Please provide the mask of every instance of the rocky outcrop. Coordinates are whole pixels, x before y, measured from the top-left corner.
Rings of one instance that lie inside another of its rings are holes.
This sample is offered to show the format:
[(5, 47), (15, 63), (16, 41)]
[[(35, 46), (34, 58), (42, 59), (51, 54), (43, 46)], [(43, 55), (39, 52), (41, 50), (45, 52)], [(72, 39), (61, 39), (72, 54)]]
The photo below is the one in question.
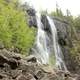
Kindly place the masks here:
[(34, 16), (35, 16), (36, 11), (34, 9), (30, 8), (25, 11), (29, 14), (27, 15)]
[[(59, 39), (58, 37), (60, 45), (63, 46), (68, 45), (70, 48), (72, 46), (71, 37), (71, 29), (68, 22), (66, 21), (64, 21), (57, 17), (52, 17), (55, 25), (57, 29), (58, 35)], [(29, 25), (32, 26), (37, 27), (36, 14), (35, 16), (36, 12), (34, 9), (30, 9), (28, 10), (27, 11), (27, 12), (30, 17), (29, 21)], [(44, 29), (47, 33), (51, 35), (50, 32), (51, 34), (51, 31), (49, 23), (47, 19), (46, 15), (41, 15), (41, 22), (43, 23), (44, 27)]]
[(80, 75), (73, 75), (68, 72), (59, 71), (55, 69), (54, 69), (51, 67), (46, 65), (45, 67), (45, 65), (43, 66), (38, 65), (36, 61), (36, 57), (35, 59), (34, 56), (30, 56), (26, 57), (22, 55), (16, 53), (10, 52), (5, 49), (1, 50), (0, 51), (0, 64), (1, 62), (0, 67), (0, 80), (75, 80), (73, 79), (78, 80), (80, 79), (79, 76)]
[(37, 27), (36, 17), (35, 13), (36, 15), (36, 11), (33, 9), (31, 8), (27, 10), (26, 11), (29, 16), (29, 18), (28, 23), (31, 28), (32, 26)]

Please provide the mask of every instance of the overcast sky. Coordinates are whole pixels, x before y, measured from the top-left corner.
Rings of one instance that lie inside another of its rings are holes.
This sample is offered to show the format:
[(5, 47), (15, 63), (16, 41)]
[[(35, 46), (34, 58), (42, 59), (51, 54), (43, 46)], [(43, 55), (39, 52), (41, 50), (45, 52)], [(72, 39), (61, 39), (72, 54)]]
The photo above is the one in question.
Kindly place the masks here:
[(61, 8), (64, 13), (65, 13), (66, 9), (69, 9), (72, 15), (76, 16), (80, 14), (80, 0), (21, 0), (21, 3), (23, 3), (27, 1), (27, 2), (31, 5), (38, 11), (42, 10), (46, 10), (47, 8), (48, 12), (54, 11), (56, 7), (56, 2), (60, 8)]

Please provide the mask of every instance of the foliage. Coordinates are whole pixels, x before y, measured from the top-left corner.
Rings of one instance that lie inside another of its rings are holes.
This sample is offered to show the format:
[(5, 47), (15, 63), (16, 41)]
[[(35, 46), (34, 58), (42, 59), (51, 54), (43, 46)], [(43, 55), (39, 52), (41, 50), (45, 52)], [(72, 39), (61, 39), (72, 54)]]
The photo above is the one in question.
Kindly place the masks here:
[(48, 15), (48, 11), (46, 10), (41, 10), (40, 13), (44, 15)]
[(34, 41), (35, 37), (36, 30), (33, 28), (29, 28), (29, 27), (26, 22), (27, 22), (27, 20), (25, 16), (25, 14), (21, 9), (16, 6), (16, 2), (17, 4), (16, 0), (0, 0), (0, 43), (3, 43), (6, 48), (10, 48), (13, 47), (15, 51), (16, 47), (18, 49), (20, 53), (25, 53), (29, 51), (29, 49), (32, 45)]
[(80, 16), (77, 16), (74, 20), (74, 25), (77, 30), (80, 30)]
[(56, 11), (50, 13), (52, 14), (49, 15), (53, 16), (63, 19), (64, 17), (64, 16), (61, 9), (56, 8)]

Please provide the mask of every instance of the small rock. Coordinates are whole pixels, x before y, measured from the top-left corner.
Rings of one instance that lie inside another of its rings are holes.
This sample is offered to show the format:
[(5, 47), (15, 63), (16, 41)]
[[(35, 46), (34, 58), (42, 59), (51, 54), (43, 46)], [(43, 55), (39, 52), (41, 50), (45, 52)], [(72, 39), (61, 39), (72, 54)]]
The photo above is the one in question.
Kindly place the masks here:
[(24, 59), (28, 61), (26, 62), (29, 62), (36, 63), (37, 61), (36, 57), (35, 57), (32, 55), (29, 56)]
[(43, 71), (38, 71), (36, 75), (38, 79), (40, 79), (44, 77), (45, 76)]
[(8, 63), (11, 67), (11, 69), (16, 69), (18, 67), (19, 63), (18, 61), (13, 58), (9, 59)]
[(4, 78), (7, 78), (7, 75), (3, 74), (0, 73), (0, 80)]
[(1, 54), (0, 55), (0, 65), (3, 65), (4, 63), (8, 63), (8, 58)]
[(15, 79), (22, 73), (22, 70), (11, 70), (11, 76), (14, 80)]
[(31, 74), (27, 74), (26, 76), (21, 74), (21, 76), (20, 74), (17, 78), (17, 80), (36, 80)]

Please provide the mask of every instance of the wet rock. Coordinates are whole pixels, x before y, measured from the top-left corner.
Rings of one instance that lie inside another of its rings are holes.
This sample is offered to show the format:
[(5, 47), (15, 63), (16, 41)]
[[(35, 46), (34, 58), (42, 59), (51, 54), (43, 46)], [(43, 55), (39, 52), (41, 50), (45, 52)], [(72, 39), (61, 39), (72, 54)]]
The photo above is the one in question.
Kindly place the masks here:
[(47, 19), (46, 15), (41, 15), (41, 20), (44, 26), (44, 28), (43, 28), (46, 32), (51, 33), (51, 31), (49, 23)]
[(39, 70), (40, 71), (37, 71), (36, 75), (38, 79), (42, 79), (45, 75), (43, 71)]
[(30, 27), (35, 26), (33, 27), (37, 27), (36, 15), (36, 11), (34, 9), (30, 8), (27, 10), (28, 16), (29, 14), (28, 24)]
[(31, 28), (33, 25), (36, 29), (37, 28), (37, 24), (36, 17), (34, 16), (30, 16), (30, 18), (28, 20), (28, 24)]
[(27, 10), (28, 15), (33, 16), (35, 16), (36, 11), (34, 10), (36, 9), (30, 8)]
[(32, 55), (31, 55), (26, 58), (27, 62), (29, 62), (36, 63), (37, 61), (36, 57), (35, 57)]
[(7, 75), (0, 73), (0, 80), (9, 80), (7, 76)]

